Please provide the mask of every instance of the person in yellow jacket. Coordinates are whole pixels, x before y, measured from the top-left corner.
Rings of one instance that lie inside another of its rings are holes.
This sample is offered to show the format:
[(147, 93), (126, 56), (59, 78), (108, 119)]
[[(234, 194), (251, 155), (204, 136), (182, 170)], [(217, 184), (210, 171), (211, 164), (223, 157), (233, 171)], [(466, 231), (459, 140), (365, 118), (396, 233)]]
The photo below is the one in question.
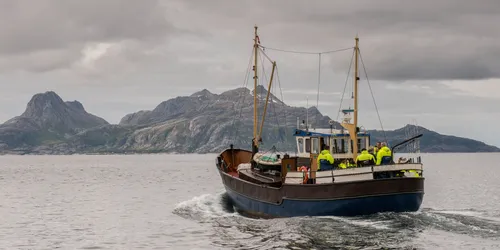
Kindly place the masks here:
[(343, 160), (340, 164), (339, 162), (338, 166), (341, 170), (342, 169), (346, 169), (348, 165), (347, 161), (348, 163), (348, 160), (347, 159)]
[(338, 168), (343, 169), (356, 167), (356, 165), (352, 163), (350, 159), (345, 159), (343, 160), (338, 164)]
[(353, 160), (349, 159), (347, 161), (347, 166), (348, 168), (352, 168), (356, 167), (355, 163), (353, 163)]
[(370, 146), (367, 151), (368, 151), (368, 153), (372, 155), (374, 157), (375, 163), (376, 161), (376, 153), (374, 152), (376, 148), (377, 147)]
[(376, 160), (376, 165), (381, 165), (383, 161), (385, 165), (389, 159), (386, 158), (392, 156), (392, 153), (390, 149), (384, 144), (386, 143), (382, 143), (382, 147), (378, 150)]
[(374, 155), (376, 156), (378, 152), (381, 148), (382, 146), (381, 147), (381, 142), (377, 142), (376, 145), (373, 150)]
[(375, 165), (375, 157), (371, 154), (364, 148), (361, 150), (361, 154), (358, 155), (356, 159), (356, 163), (358, 167), (363, 166)]
[(419, 173), (415, 170), (401, 170), (402, 173), (403, 171), (403, 175), (405, 175), (404, 172), (406, 172), (411, 173), (408, 175), (412, 176), (413, 175), (415, 177), (420, 177)]
[(329, 148), (324, 148), (326, 149), (322, 150), (317, 159), (318, 171), (331, 170), (333, 169), (334, 158), (333, 157), (330, 153), (329, 150)]

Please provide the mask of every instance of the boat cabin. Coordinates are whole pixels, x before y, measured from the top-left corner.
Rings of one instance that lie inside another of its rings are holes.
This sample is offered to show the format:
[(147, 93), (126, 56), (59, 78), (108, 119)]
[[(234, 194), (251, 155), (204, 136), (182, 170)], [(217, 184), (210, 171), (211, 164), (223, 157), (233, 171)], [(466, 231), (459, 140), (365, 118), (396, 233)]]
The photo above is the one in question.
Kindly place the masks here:
[[(328, 129), (314, 129), (313, 131), (300, 129), (295, 129), (294, 137), (296, 138), (297, 150), (297, 155), (301, 158), (310, 158), (312, 154), (319, 154), (321, 151), (321, 145), (327, 145), (330, 149), (330, 154), (336, 159), (353, 159), (353, 141), (351, 140), (348, 132), (344, 130)], [(358, 153), (360, 153), (362, 148), (368, 148), (370, 144), (370, 134), (366, 132), (358, 132), (358, 138), (357, 142), (358, 146)]]

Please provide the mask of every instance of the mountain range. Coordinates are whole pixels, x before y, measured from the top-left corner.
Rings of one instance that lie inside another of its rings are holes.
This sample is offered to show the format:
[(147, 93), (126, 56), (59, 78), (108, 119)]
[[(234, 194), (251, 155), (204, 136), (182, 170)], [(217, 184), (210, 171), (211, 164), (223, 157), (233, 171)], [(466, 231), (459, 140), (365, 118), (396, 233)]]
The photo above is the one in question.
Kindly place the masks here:
[[(181, 96), (164, 101), (152, 110), (144, 110), (125, 115), (118, 124), (111, 124), (101, 118), (87, 112), (79, 101), (64, 102), (55, 92), (51, 91), (34, 95), (21, 115), (13, 118), (0, 125), (0, 154), (100, 154), (123, 153), (212, 153), (221, 151), (232, 143), (237, 147), (249, 148), (253, 129), (253, 92), (246, 88), (238, 88), (218, 94), (212, 93), (205, 89), (188, 96)], [(329, 127), (330, 118), (321, 114), (315, 107), (308, 108), (288, 106), (271, 93), (262, 135), (263, 139), (262, 151), (274, 146), (281, 151), (295, 151), (295, 141), (292, 134), (299, 117), (303, 118), (307, 115), (309, 120), (318, 127)], [(500, 152), (499, 148), (474, 140), (460, 137), (445, 135), (420, 127), (406, 126), (402, 128), (390, 131), (369, 130), (372, 136), (372, 141), (384, 141), (387, 137), (389, 144), (394, 144), (407, 138), (407, 131), (418, 131), (424, 135), (420, 140), (420, 152)], [(267, 90), (260, 86), (257, 90), (259, 102), (259, 118), (262, 112)], [(339, 127), (337, 122), (332, 126)]]

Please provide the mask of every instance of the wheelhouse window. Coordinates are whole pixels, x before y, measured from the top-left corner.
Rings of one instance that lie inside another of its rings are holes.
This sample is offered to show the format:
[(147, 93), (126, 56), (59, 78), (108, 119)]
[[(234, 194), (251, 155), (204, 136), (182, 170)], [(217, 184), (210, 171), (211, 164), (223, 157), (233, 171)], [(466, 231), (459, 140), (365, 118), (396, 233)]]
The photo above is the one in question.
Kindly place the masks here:
[(297, 146), (298, 144), (298, 151), (299, 153), (303, 153), (304, 151), (304, 139), (302, 138), (298, 138), (297, 142), (298, 140)]
[(319, 145), (319, 141), (318, 138), (312, 138), (312, 146), (311, 144), (312, 152), (310, 152), (316, 154), (320, 153)]
[[(351, 153), (354, 145), (353, 141), (347, 136), (343, 137), (336, 137), (331, 139), (332, 151), (333, 153), (340, 154)], [(367, 139), (363, 138), (362, 139), (358, 139), (359, 150), (360, 149), (366, 146), (366, 140)]]
[(340, 142), (339, 148), (339, 150), (340, 148), (339, 153), (347, 153), (348, 151), (348, 141), (345, 141), (347, 140), (343, 138), (338, 141)]
[(369, 145), (369, 137), (367, 136), (363, 136), (358, 139), (358, 149), (360, 153), (361, 151), (362, 148), (368, 149)]
[(305, 152), (310, 153), (311, 151), (311, 139), (309, 138), (308, 137), (305, 141)]
[(329, 139), (331, 140), (331, 144), (330, 142), (331, 148), (330, 146), (331, 150), (331, 153), (338, 153), (339, 149), (339, 146), (337, 140), (333, 138)]
[(323, 137), (318, 138), (320, 139), (319, 143), (320, 147), (322, 145), (330, 146), (331, 145), (330, 140), (330, 138), (329, 137), (325, 138)]

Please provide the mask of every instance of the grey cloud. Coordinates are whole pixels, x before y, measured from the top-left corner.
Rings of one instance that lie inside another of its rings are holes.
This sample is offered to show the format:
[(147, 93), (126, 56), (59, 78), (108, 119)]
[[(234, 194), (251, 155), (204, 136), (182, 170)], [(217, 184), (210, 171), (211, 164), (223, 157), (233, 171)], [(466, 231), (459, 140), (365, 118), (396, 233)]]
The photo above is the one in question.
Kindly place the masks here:
[[(483, 98), (473, 96), (459, 95), (461, 91), (453, 90), (438, 82), (410, 81), (404, 84), (381, 82), (371, 82), (372, 87), (381, 121), (384, 129), (394, 129), (399, 128), (415, 120), (418, 124), (430, 129), (436, 130), (441, 133), (470, 137), (497, 145), (500, 138), (495, 131), (494, 127), (483, 125), (499, 122), (500, 113), (497, 108), (499, 99)], [(361, 82), (360, 87), (359, 122), (365, 129), (381, 129), (378, 116), (368, 87), (365, 82)], [(338, 110), (338, 105), (331, 107), (320, 104), (319, 110), (334, 119), (343, 115), (337, 116)], [(352, 101), (348, 92), (341, 107), (345, 108)], [(329, 98), (336, 101), (341, 98), (324, 95), (322, 100)]]
[[(225, 67), (235, 70), (235, 62), (241, 60), (251, 40), (253, 24), (259, 24), (263, 45), (302, 50), (319, 51), (353, 46), (353, 36), (359, 32), (363, 57), (369, 68), (369, 76), (374, 79), (388, 80), (435, 79), (478, 79), (498, 77), (500, 64), (497, 59), (500, 55), (500, 45), (495, 42), (499, 35), (491, 26), (500, 21), (500, 4), (496, 1), (420, 1), (416, 2), (386, 1), (358, 1), (354, 2), (332, 1), (262, 1), (130, 1), (70, 1), (42, 0), (37, 2), (27, 1), (4, 2), (0, 12), (4, 20), (0, 26), (0, 51), (8, 61), (41, 61), (34, 65), (26, 65), (27, 70), (41, 71), (70, 65), (76, 62), (75, 51), (81, 50), (89, 43), (119, 43), (124, 40), (141, 43), (126, 55), (107, 60), (118, 65), (130, 62), (132, 68), (155, 53), (143, 53), (146, 49), (171, 50), (181, 59), (192, 56), (191, 62), (217, 56), (227, 62)], [(342, 72), (350, 57), (334, 55), (327, 66)], [(184, 47), (171, 47), (172, 41), (164, 38), (175, 31), (179, 42), (183, 39)], [(37, 56), (61, 50), (68, 50), (62, 58), (61, 52), (55, 53), (54, 58), (42, 66), (46, 56)], [(221, 61), (205, 61), (208, 68), (221, 68)], [(201, 37), (199, 47), (189, 48), (190, 42), (196, 40), (195, 36)], [(295, 68), (304, 68), (304, 64), (290, 63), (284, 64), (295, 64)], [(91, 75), (95, 72), (86, 72)]]
[[(396, 84), (373, 84), (376, 103), (383, 122), (394, 128), (401, 127), (403, 122), (411, 118), (419, 120), (424, 119), (426, 123), (434, 125), (446, 123), (450, 128), (456, 126), (454, 120), (467, 121), (469, 117), (480, 115), (491, 117), (494, 114), (499, 114), (497, 107), (498, 99), (486, 98), (481, 98), (472, 96), (458, 95), (460, 91), (452, 90), (442, 84), (434, 82), (410, 82), (414, 86), (419, 86), (418, 88), (406, 87), (411, 84), (399, 85), (401, 88), (391, 88)], [(361, 89), (360, 113), (368, 119), (361, 119), (367, 122), (368, 128), (379, 127), (374, 105), (368, 89), (365, 87)], [(477, 128), (481, 127), (481, 124), (475, 123), (473, 119), (469, 119), (470, 125)], [(428, 85), (431, 88), (421, 88)]]
[(61, 69), (66, 69), (70, 67), (72, 62), (77, 61), (81, 56), (80, 51), (74, 47), (71, 49), (56, 49), (36, 51), (26, 54), (14, 56), (6, 56), (0, 57), (0, 72), (25, 70), (33, 72), (44, 72)]
[[(178, 31), (165, 18), (165, 6), (159, 1), (125, 1), (117, 0), (101, 1), (93, 0), (87, 1), (69, 0), (65, 1), (51, 0), (28, 1), (21, 0), (19, 1), (5, 1), (1, 2), (0, 14), (2, 21), (0, 25), (0, 54), (3, 58), (0, 62), (0, 70), (9, 70), (13, 68), (27, 71), (42, 72), (60, 69), (69, 69), (83, 57), (82, 51), (88, 46), (93, 44), (106, 43), (130, 45), (140, 43), (140, 46), (132, 46), (137, 52), (131, 53), (128, 47), (126, 57), (133, 53), (138, 54), (166, 43), (166, 38)], [(129, 60), (134, 61), (134, 57)]]
[[(202, 16), (208, 19), (207, 23), (217, 23), (214, 29), (238, 30), (238, 35), (251, 36), (251, 26), (255, 23), (261, 26), (261, 39), (264, 45), (301, 50), (319, 51), (355, 45), (353, 38), (359, 32), (362, 53), (365, 61), (369, 66), (372, 78), (382, 80), (408, 80), (483, 79), (500, 77), (500, 63), (497, 59), (500, 55), (500, 44), (496, 42), (500, 37), (494, 25), (500, 22), (500, 2), (493, 0), (479, 1), (316, 1), (268, 1), (255, 4), (227, 1), (206, 2), (202, 1), (188, 1), (190, 10), (196, 13), (210, 13)], [(331, 66), (336, 67), (346, 61), (334, 59)]]
[[(413, 116), (424, 119), (422, 125), (432, 127), (441, 124), (452, 124), (468, 113), (486, 112), (494, 114), (495, 100), (456, 95), (461, 94), (440, 83), (444, 79), (475, 79), (500, 77), (499, 33), (495, 26), (500, 20), (499, 1), (241, 1), (183, 1), (179, 0), (159, 1), (50, 1), (46, 0), (32, 1), (1, 1), (0, 46), (0, 86), (3, 90), (0, 120), (5, 120), (22, 112), (28, 99), (35, 93), (53, 90), (70, 100), (76, 99), (82, 102), (88, 110), (113, 122), (117, 122), (123, 115), (142, 109), (152, 109), (160, 102), (179, 95), (188, 95), (204, 88), (216, 93), (241, 86), (252, 47), (253, 25), (258, 24), (262, 45), (292, 50), (321, 51), (354, 46), (354, 35), (359, 33), (361, 50), (384, 124), (391, 128), (399, 127)], [(316, 104), (316, 95), (311, 94), (317, 90), (318, 55), (291, 54), (265, 50), (278, 64), (279, 76), (285, 102), (303, 105), (308, 95), (310, 107)], [(330, 95), (343, 90), (352, 51), (322, 55), (322, 61), (319, 109), (333, 118), (337, 117), (339, 95)], [(377, 129), (378, 123), (368, 88), (362, 85), (360, 110), (365, 117), (365, 127)], [(83, 62), (85, 49), (102, 44), (111, 45), (107, 51), (87, 65)], [(350, 96), (351, 77), (345, 99)], [(437, 119), (433, 114), (448, 114)], [(365, 84), (363, 71), (361, 85)]]
[(165, 21), (163, 10), (157, 1), (132, 1), (112, 0), (102, 1), (92, 0), (88, 1), (68, 0), (64, 1), (50, 0), (29, 1), (22, 0), (18, 1), (3, 1), (0, 10), (0, 14), (3, 20), (0, 26), (0, 53), (7, 54), (24, 53), (37, 50), (56, 49), (69, 46), (74, 43), (117, 41), (128, 39), (144, 40), (164, 37), (167, 33), (173, 29), (171, 25)]

